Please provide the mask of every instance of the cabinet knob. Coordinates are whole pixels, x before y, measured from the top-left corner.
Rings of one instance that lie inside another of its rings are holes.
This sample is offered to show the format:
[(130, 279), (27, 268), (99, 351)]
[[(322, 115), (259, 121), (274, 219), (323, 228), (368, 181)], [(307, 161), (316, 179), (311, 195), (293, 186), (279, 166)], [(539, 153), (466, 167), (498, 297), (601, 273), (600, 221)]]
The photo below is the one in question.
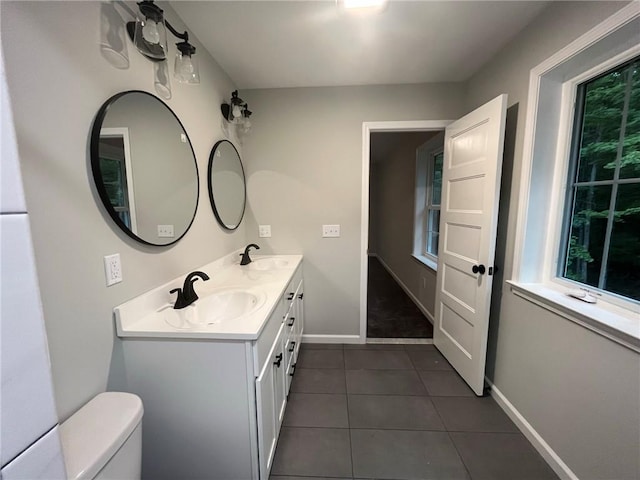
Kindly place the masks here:
[(289, 327), (293, 326), (293, 325), (295, 321), (295, 317), (290, 317), (290, 322), (288, 324)]
[(296, 364), (293, 364), (291, 367), (292, 369), (290, 373), (288, 374), (292, 377), (293, 377), (295, 372)]
[(295, 346), (296, 342), (294, 341), (295, 342), (291, 342), (291, 347), (290, 345), (289, 351), (290, 353), (294, 351), (295, 350)]
[(301, 301), (303, 299), (303, 295), (305, 294), (302, 293), (298, 295), (298, 297)]
[(287, 299), (288, 300), (290, 301), (291, 300), (294, 298), (295, 294), (294, 292), (291, 292), (287, 295), (289, 295)]
[(281, 353), (276, 356), (276, 361), (272, 363), (277, 366), (278, 369), (280, 366), (283, 358), (283, 354)]

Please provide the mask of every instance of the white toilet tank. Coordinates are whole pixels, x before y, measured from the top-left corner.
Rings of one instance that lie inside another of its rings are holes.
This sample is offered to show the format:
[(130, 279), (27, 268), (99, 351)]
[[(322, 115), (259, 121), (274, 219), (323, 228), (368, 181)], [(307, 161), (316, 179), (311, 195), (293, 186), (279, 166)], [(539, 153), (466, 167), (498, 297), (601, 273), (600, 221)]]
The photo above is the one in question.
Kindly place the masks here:
[(73, 480), (135, 480), (141, 478), (141, 421), (143, 413), (142, 400), (134, 394), (119, 392), (105, 392), (96, 396), (73, 415), (60, 426), (60, 433), (68, 479)]

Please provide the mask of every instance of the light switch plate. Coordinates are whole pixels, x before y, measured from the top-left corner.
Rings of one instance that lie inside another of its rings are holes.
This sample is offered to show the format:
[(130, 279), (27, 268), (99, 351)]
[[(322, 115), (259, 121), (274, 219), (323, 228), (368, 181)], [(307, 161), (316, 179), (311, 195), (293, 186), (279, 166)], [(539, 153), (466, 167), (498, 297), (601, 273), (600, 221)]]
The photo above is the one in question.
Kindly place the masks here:
[(158, 233), (158, 237), (163, 238), (173, 238), (174, 236), (174, 226), (172, 225), (158, 225), (157, 228)]
[(340, 237), (340, 225), (323, 225), (322, 228), (322, 234), (323, 238), (331, 238)]
[(267, 238), (271, 237), (271, 225), (259, 225), (259, 237), (263, 238)]
[(122, 281), (122, 271), (120, 258), (120, 254), (112, 254), (114, 255), (104, 256), (104, 263), (105, 269), (106, 285), (109, 286), (118, 283)]

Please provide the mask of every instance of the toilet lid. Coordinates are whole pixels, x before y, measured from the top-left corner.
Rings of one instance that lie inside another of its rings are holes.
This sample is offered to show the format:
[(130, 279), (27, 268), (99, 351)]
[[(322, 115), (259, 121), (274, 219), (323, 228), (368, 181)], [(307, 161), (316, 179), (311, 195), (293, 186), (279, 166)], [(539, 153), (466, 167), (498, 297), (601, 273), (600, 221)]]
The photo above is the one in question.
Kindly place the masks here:
[(143, 413), (142, 399), (133, 394), (121, 392), (105, 392), (96, 396), (68, 419), (60, 427), (60, 434), (68, 478), (73, 480), (92, 479), (107, 463), (129, 437), (134, 430), (140, 423)]

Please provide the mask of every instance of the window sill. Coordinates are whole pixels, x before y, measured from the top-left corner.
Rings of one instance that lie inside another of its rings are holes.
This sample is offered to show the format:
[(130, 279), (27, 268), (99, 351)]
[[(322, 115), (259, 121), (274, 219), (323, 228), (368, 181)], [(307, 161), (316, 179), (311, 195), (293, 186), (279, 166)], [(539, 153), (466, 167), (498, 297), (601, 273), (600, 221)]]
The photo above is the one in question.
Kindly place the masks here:
[(412, 254), (411, 256), (416, 260), (432, 270), (437, 272), (437, 262), (430, 258), (426, 256), (422, 255)]
[(630, 349), (640, 353), (640, 315), (636, 313), (599, 300), (597, 304), (590, 304), (566, 295), (567, 289), (544, 284), (521, 283), (512, 281), (507, 281), (513, 293), (518, 296), (585, 327)]

